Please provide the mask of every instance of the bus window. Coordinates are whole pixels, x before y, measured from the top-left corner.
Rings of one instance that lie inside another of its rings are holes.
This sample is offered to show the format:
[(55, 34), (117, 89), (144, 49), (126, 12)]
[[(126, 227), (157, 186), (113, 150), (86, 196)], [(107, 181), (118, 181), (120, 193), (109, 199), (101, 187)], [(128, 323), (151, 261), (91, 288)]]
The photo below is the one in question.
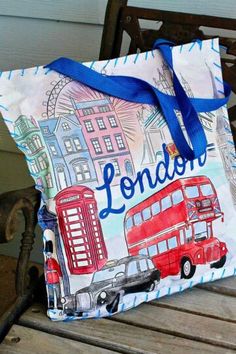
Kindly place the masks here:
[(156, 203), (152, 204), (151, 208), (153, 216), (154, 215), (158, 215), (156, 214), (160, 213), (160, 203), (158, 202), (154, 202)]
[(199, 197), (199, 191), (197, 186), (187, 186), (189, 187), (185, 187), (185, 191), (186, 195), (188, 198), (192, 198)]
[(158, 254), (157, 246), (155, 245), (151, 245), (153, 246), (148, 247), (148, 252), (150, 257), (152, 257)]
[(187, 229), (188, 228), (185, 229), (186, 243), (190, 243), (192, 240), (192, 227), (190, 227)]
[(167, 243), (168, 241), (168, 246), (169, 250), (177, 247), (177, 240), (175, 235), (174, 237), (173, 237), (169, 239), (168, 239)]
[(133, 221), (132, 217), (129, 217), (126, 221), (126, 229), (129, 230), (131, 229), (133, 225)]
[(184, 236), (184, 232), (181, 228), (179, 235), (180, 235), (179, 241), (180, 239), (180, 245), (183, 245), (185, 242)]
[(141, 224), (142, 223), (142, 219), (140, 211), (138, 214), (137, 212), (134, 216), (134, 225), (136, 225), (136, 226)]
[(163, 253), (163, 252), (167, 251), (167, 247), (166, 240), (162, 241), (158, 243), (158, 247), (159, 253)]
[(139, 255), (148, 255), (148, 253), (147, 248), (143, 248), (139, 250)]
[(167, 196), (161, 200), (161, 207), (162, 211), (163, 211), (171, 207), (171, 200), (170, 196)]
[(148, 269), (146, 259), (141, 259), (139, 262), (141, 272), (146, 271)]
[(150, 269), (154, 269), (155, 268), (153, 263), (151, 259), (149, 259), (147, 260), (149, 268)]
[(173, 205), (176, 205), (183, 201), (183, 194), (181, 190), (176, 190), (178, 191), (173, 192), (172, 197)]
[(149, 207), (145, 208), (142, 212), (144, 222), (145, 221), (151, 218), (151, 211)]
[(211, 184), (203, 184), (205, 185), (201, 185), (200, 188), (201, 192), (203, 196), (209, 196), (213, 194), (214, 194), (213, 188), (212, 188)]
[(201, 221), (203, 222), (197, 222), (193, 224), (194, 230), (195, 241), (197, 242), (200, 241), (207, 239), (208, 234), (207, 233), (207, 225), (205, 221)]

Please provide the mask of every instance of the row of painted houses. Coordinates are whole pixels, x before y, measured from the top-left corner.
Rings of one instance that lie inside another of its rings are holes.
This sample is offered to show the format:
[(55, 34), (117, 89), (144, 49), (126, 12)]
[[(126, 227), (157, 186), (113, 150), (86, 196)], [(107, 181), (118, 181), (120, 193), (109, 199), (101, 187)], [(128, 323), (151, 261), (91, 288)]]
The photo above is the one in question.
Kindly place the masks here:
[[(121, 175), (133, 176), (135, 172), (131, 154), (121, 125), (113, 106), (108, 98), (103, 95), (102, 99), (79, 102), (72, 100), (73, 114), (54, 117), (36, 122), (32, 117), (20, 116), (15, 123), (15, 131), (17, 143), (25, 150), (31, 173), (40, 189), (46, 186), (45, 195), (50, 198), (54, 196), (60, 190), (72, 185), (88, 183), (93, 188), (102, 183), (104, 166), (109, 162), (113, 164), (115, 173), (113, 184), (117, 184)], [(162, 113), (158, 110), (154, 110), (148, 113), (140, 114), (139, 123), (143, 132), (143, 154), (140, 167), (155, 165), (162, 151), (162, 142), (171, 141), (170, 133)], [(163, 92), (174, 94), (167, 68), (164, 64), (158, 72), (156, 84)], [(212, 131), (213, 118), (210, 113), (201, 113), (199, 117), (205, 129)], [(190, 84), (181, 76), (181, 82), (188, 96), (193, 97)], [(178, 116), (183, 130), (184, 128), (181, 117)]]
[(231, 192), (234, 204), (236, 207), (236, 158), (234, 140), (233, 142), (231, 129), (228, 117), (224, 115), (223, 109), (221, 108), (217, 117), (217, 124), (216, 128), (217, 134), (217, 141), (219, 148), (224, 168), (226, 176), (229, 182)]
[(29, 118), (23, 115), (22, 115), (15, 121), (15, 138), (18, 145), (23, 151), (26, 155), (26, 158), (29, 168), (31, 174), (35, 180), (38, 187), (40, 190), (43, 184), (46, 190), (45, 191), (48, 197), (52, 197), (56, 191), (55, 187), (55, 183), (52, 172), (52, 165), (49, 160), (47, 151), (44, 145), (42, 133), (33, 117)]
[(60, 190), (72, 185), (88, 183), (93, 188), (103, 182), (103, 167), (109, 162), (113, 164), (115, 172), (114, 184), (118, 184), (118, 177), (122, 175), (127, 175), (132, 176), (134, 173), (134, 167), (128, 145), (119, 120), (108, 98), (83, 102), (79, 103), (73, 102), (74, 114), (57, 117), (39, 121), (36, 123), (34, 119), (24, 116), (20, 116), (15, 123), (15, 131), (17, 142), (25, 151), (32, 176), (34, 177), (39, 188), (48, 187), (44, 191), (48, 198), (52, 197)]

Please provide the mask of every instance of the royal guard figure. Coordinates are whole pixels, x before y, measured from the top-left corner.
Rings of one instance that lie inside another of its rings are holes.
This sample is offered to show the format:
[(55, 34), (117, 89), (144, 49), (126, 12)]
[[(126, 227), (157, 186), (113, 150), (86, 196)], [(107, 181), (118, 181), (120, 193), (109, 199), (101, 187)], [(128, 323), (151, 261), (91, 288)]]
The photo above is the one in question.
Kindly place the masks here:
[(53, 244), (51, 240), (50, 241), (46, 241), (45, 248), (46, 261), (45, 264), (45, 273), (46, 283), (48, 290), (48, 307), (51, 308), (58, 308), (58, 309), (62, 308), (61, 300), (60, 279), (62, 276), (61, 268), (55, 258), (52, 257), (53, 251)]
[(171, 158), (172, 159), (173, 159), (177, 156), (179, 156), (179, 152), (175, 144), (174, 143), (170, 143), (166, 145), (166, 150), (169, 155)]

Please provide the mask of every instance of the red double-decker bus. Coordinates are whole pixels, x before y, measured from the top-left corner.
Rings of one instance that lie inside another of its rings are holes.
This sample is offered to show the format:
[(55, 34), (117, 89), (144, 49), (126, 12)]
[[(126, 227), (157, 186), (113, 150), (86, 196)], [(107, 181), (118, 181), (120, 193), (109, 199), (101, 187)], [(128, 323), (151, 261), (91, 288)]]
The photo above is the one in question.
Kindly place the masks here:
[(211, 267), (219, 268), (223, 266), (226, 260), (227, 248), (225, 243), (218, 240), (215, 236), (212, 226), (212, 222), (216, 219), (221, 217), (223, 222), (223, 214), (220, 207), (215, 188), (209, 178), (205, 176), (194, 177), (178, 179), (132, 208), (126, 214), (124, 222), (125, 233), (128, 249), (130, 255), (148, 255), (152, 260), (155, 265), (161, 272), (161, 277), (163, 278), (169, 275), (176, 275), (180, 273), (182, 278), (190, 278), (194, 275), (197, 264), (211, 264)]

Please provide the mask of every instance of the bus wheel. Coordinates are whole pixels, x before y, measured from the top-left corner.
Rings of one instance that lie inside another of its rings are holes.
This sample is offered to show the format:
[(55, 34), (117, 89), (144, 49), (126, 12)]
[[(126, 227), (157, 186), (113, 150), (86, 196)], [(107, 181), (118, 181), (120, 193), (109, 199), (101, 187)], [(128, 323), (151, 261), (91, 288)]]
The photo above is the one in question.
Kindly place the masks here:
[(211, 268), (215, 268), (217, 269), (223, 267), (226, 261), (226, 255), (224, 255), (224, 257), (223, 255), (219, 261), (212, 264), (211, 263)]
[(189, 279), (194, 275), (196, 268), (196, 266), (192, 264), (189, 258), (183, 258), (182, 262), (181, 263), (181, 278)]

